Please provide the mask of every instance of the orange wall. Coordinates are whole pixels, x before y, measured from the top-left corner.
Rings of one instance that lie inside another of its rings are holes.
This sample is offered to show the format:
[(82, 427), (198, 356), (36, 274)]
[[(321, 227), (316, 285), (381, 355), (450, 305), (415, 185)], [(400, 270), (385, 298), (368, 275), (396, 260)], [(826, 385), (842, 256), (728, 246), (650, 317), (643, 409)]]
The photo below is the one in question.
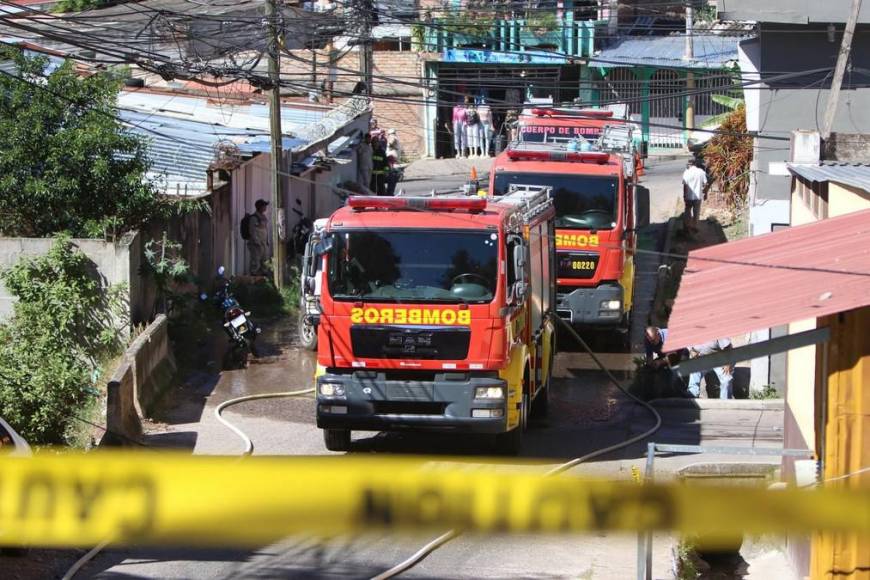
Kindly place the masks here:
[[(870, 332), (870, 307), (865, 307), (819, 320), (820, 324), (831, 327), (831, 340), (818, 346), (817, 367), (822, 370), (827, 368), (827, 389), (820, 388), (816, 414), (819, 437), (824, 436), (823, 454), (824, 460), (823, 480), (828, 480), (850, 474), (870, 465)], [(812, 560), (812, 579), (870, 579), (870, 539), (844, 534), (823, 534), (814, 538)], [(870, 471), (837, 481), (830, 481), (825, 485), (867, 490), (870, 486)], [(826, 396), (827, 416), (822, 415), (822, 398)]]

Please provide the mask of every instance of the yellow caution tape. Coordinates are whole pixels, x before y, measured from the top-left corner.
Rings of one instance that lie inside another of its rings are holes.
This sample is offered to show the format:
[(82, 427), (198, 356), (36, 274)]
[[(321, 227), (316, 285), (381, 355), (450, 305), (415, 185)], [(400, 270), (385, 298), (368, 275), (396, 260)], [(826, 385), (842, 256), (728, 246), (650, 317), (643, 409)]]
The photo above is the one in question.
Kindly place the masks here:
[(763, 489), (680, 485), (638, 485), (630, 481), (591, 481), (571, 476), (550, 477), (503, 466), (487, 467), (400, 459), (332, 458), (225, 458), (156, 453), (102, 453), (0, 459), (0, 545), (89, 546), (105, 540), (117, 544), (159, 544), (256, 546), (299, 532), (330, 533), (379, 528), (453, 528), (483, 532), (578, 532), (592, 530), (673, 530), (685, 533), (721, 535), (770, 532), (849, 531), (870, 534), (870, 490), (825, 489), (768, 491)]

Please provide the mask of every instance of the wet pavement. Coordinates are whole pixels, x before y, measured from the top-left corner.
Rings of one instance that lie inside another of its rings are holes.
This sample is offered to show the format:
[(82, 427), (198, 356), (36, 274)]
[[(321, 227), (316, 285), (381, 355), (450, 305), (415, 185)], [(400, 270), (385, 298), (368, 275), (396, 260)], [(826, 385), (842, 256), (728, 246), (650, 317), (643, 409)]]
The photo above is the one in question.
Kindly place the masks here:
[[(82, 577), (117, 578), (273, 578), (369, 578), (411, 555), (432, 536), (380, 534), (349, 538), (293, 538), (255, 551), (111, 550), (96, 558)], [(197, 454), (241, 454), (242, 441), (214, 418), (214, 410), (220, 403), (239, 396), (310, 389), (315, 369), (315, 355), (295, 346), (295, 320), (264, 321), (260, 358), (245, 369), (219, 372), (220, 348), (216, 347), (202, 368), (192, 373), (165, 398), (149, 437), (149, 444), (184, 447)], [(423, 578), (503, 578), (514, 577), (633, 578), (636, 537), (631, 535), (599, 534), (555, 537), (529, 536), (497, 537), (463, 536), (446, 545), (404, 576)], [(580, 348), (563, 339), (556, 364), (548, 418), (532, 422), (524, 442), (521, 460), (540, 460), (542, 469), (622, 441), (645, 430), (654, 422), (650, 414), (619, 391)], [(315, 423), (313, 395), (246, 402), (227, 409), (223, 415), (252, 438), (257, 455), (328, 455)], [(665, 427), (655, 439), (660, 442), (773, 445), (781, 441), (782, 416), (774, 411), (743, 413), (663, 408)], [(492, 446), (489, 438), (432, 433), (354, 433), (353, 453), (444, 455), (479, 457), (479, 463), (491, 462)], [(629, 479), (632, 467), (642, 467), (646, 446), (643, 442), (578, 467), (576, 473)], [(588, 336), (594, 350), (600, 352), (617, 379), (627, 384), (632, 366), (630, 353), (618, 353), (618, 336)], [(653, 564), (655, 577), (669, 576), (671, 538), (664, 534), (656, 538)], [(668, 191), (652, 191), (660, 215), (668, 214), (678, 198)], [(638, 304), (648, 309), (655, 285), (648, 280), (638, 286)], [(657, 468), (666, 471), (695, 458), (658, 461)], [(645, 320), (635, 321), (633, 344), (637, 347)], [(650, 262), (638, 270), (647, 276), (658, 266)], [(650, 173), (671, 188), (670, 182), (651, 169)], [(680, 161), (671, 172), (685, 167)]]

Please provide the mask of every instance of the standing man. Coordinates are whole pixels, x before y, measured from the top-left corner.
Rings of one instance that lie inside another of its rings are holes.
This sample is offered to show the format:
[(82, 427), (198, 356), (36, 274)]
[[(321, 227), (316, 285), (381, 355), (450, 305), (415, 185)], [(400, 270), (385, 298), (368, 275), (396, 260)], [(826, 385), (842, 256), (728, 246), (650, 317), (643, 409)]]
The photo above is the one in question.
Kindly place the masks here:
[[(722, 338), (702, 344), (694, 346), (690, 348), (690, 353), (692, 357), (708, 355), (716, 352), (728, 350), (732, 349), (732, 344), (730, 340), (726, 338)], [(718, 379), (720, 387), (719, 399), (729, 399), (733, 398), (732, 388), (733, 378), (733, 367), (730, 365), (722, 367), (717, 367), (713, 369)], [(700, 396), (700, 384), (704, 373), (697, 372), (690, 375), (688, 389), (690, 394), (696, 398)]]
[(363, 134), (363, 140), (359, 147), (358, 153), (357, 176), (357, 181), (363, 188), (367, 188), (371, 183), (373, 168), (373, 153), (372, 142), (370, 133)]
[(370, 188), (376, 195), (381, 196), (386, 195), (386, 173), (388, 169), (387, 157), (384, 144), (380, 139), (375, 139), (372, 144), (372, 174), (370, 184)]
[(253, 276), (266, 274), (266, 269), (264, 265), (269, 255), (268, 239), (269, 227), (268, 218), (266, 214), (267, 208), (269, 204), (266, 200), (260, 199), (255, 202), (256, 212), (250, 216), (249, 231), (248, 248), (250, 256), (250, 265), (249, 274)]
[(703, 168), (700, 159), (689, 161), (687, 168), (684, 172), (682, 179), (685, 208), (683, 219), (684, 223), (684, 229), (687, 234), (697, 232), (701, 203), (702, 199), (706, 200), (707, 195), (710, 185), (706, 173)]

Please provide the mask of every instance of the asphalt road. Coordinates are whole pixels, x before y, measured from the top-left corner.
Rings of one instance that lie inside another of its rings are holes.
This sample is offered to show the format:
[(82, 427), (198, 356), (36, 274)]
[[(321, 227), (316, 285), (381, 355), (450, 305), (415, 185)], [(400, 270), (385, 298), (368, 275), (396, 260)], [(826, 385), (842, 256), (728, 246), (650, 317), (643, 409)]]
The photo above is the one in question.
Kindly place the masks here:
[[(372, 534), (363, 536), (326, 538), (296, 537), (256, 550), (114, 549), (102, 553), (78, 577), (104, 578), (368, 578), (403, 560), (433, 537), (429, 535)], [(634, 578), (636, 537), (631, 535), (597, 534), (559, 537), (525, 536), (497, 537), (462, 536), (444, 546), (404, 576), (422, 578)], [(550, 416), (531, 425), (520, 458), (538, 460), (545, 468), (625, 440), (652, 425), (652, 417), (624, 395), (577, 348), (563, 342), (564, 351), (557, 356)], [(272, 326), (263, 337), (272, 342), (272, 355), (242, 371), (196, 374), (173, 392), (161, 415), (162, 423), (150, 437), (150, 444), (187, 447), (197, 454), (240, 454), (243, 442), (214, 419), (214, 408), (227, 399), (250, 394), (309, 388), (314, 368), (314, 355), (294, 348), (289, 330)], [(224, 415), (253, 438), (256, 455), (328, 455), (314, 421), (314, 402), (310, 396), (245, 403), (228, 409)], [(481, 464), (490, 463), (491, 442), (483, 438), (439, 434), (355, 432), (352, 454), (376, 453), (384, 455), (452, 455)], [(721, 441), (778, 441), (782, 415), (769, 414), (736, 419), (722, 414), (705, 427), (698, 411), (677, 411), (665, 422), (669, 440), (696, 444), (708, 437)], [(652, 192), (653, 219), (661, 221), (672, 214), (679, 198), (679, 177), (684, 161), (662, 163), (650, 168), (646, 181)], [(645, 445), (639, 444), (579, 467), (576, 472), (615, 478), (629, 478), (632, 466), (642, 466)], [(667, 537), (658, 537), (654, 557), (655, 578), (667, 576), (671, 565)], [(628, 354), (605, 357), (620, 381), (627, 379)], [(462, 184), (465, 176), (444, 176), (438, 187)], [(593, 346), (600, 351), (614, 350), (606, 339), (594, 339)], [(639, 301), (651, 301), (653, 284), (646, 284)]]

